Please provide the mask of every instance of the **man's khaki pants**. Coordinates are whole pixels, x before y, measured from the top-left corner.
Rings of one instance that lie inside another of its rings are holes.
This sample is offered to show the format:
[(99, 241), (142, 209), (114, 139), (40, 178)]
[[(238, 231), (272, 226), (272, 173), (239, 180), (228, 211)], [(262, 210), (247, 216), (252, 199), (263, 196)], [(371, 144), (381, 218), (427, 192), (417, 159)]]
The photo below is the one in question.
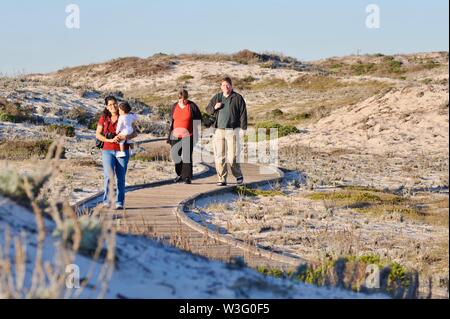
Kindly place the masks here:
[(238, 178), (243, 176), (241, 171), (240, 162), (238, 158), (240, 152), (239, 137), (239, 130), (225, 129), (216, 129), (213, 140), (213, 144), (215, 159), (215, 164), (219, 182), (226, 182), (227, 176), (228, 175), (227, 164), (229, 164), (231, 168), (232, 173), (234, 177)]

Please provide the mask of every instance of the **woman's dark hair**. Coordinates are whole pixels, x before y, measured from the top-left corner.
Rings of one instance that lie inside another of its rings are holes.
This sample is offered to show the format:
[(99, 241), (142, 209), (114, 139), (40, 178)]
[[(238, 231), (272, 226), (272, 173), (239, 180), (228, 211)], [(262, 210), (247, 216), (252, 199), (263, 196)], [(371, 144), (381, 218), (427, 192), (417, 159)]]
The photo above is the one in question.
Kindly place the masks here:
[(125, 101), (123, 102), (121, 102), (118, 107), (126, 113), (124, 114), (127, 114), (131, 112), (131, 107), (129, 103)]
[(117, 103), (117, 99), (113, 96), (109, 95), (111, 96), (107, 96), (105, 99), (105, 105), (107, 106), (110, 100), (111, 101), (115, 101), (113, 102)]
[[(105, 98), (105, 105), (107, 106), (109, 102), (109, 101), (113, 101), (113, 102), (117, 103), (117, 99), (115, 97), (110, 95)], [(105, 108), (103, 112), (103, 116), (106, 117), (111, 117), (112, 115), (110, 111), (106, 108)]]
[(182, 98), (186, 100), (188, 99), (189, 95), (187, 90), (183, 89), (182, 89), (179, 91), (178, 98)]

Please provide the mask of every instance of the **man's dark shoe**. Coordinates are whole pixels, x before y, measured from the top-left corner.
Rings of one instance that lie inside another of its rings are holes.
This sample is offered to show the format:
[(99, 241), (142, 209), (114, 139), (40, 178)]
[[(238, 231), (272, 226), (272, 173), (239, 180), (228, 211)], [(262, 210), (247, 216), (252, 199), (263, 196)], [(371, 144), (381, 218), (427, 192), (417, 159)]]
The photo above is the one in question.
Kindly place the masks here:
[(177, 176), (174, 180), (174, 183), (180, 183), (178, 182), (182, 181), (182, 177), (181, 176)]
[(222, 186), (227, 186), (227, 183), (225, 182), (217, 182), (217, 186), (224, 187)]
[(184, 184), (192, 184), (192, 182), (190, 178), (186, 178), (184, 182), (186, 183)]
[(237, 183), (238, 185), (242, 185), (244, 182), (244, 178), (242, 177), (238, 177), (237, 179)]

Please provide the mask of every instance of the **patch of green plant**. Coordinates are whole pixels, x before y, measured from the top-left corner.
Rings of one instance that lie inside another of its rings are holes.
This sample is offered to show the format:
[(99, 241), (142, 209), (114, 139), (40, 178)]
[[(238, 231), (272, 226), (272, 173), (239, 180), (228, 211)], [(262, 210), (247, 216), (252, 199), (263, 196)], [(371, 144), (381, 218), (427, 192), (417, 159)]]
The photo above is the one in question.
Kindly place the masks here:
[(271, 116), (276, 117), (280, 117), (284, 115), (284, 112), (281, 110), (277, 108), (277, 109), (272, 110), (270, 113)]
[(406, 218), (425, 221), (429, 219), (414, 203), (409, 201), (407, 198), (378, 190), (378, 191), (371, 190), (370, 188), (362, 188), (354, 187), (343, 190), (331, 192), (315, 192), (306, 196), (309, 199), (317, 201), (328, 201), (333, 202), (336, 207), (342, 207), (351, 208), (360, 213), (375, 217), (378, 216), (383, 216), (388, 213), (398, 214), (399, 218)]
[(43, 186), (48, 180), (48, 176), (41, 176), (38, 178), (32, 175), (24, 174), (20, 174), (16, 171), (7, 169), (0, 171), (0, 194), (11, 199), (20, 205), (25, 206), (23, 207), (31, 208), (30, 200), (27, 194), (25, 184), (26, 180), (30, 186), (30, 190), (32, 194), (37, 194)]
[(346, 86), (347, 84), (332, 76), (314, 75), (305, 75), (299, 77), (293, 81), (291, 85), (295, 88), (300, 89), (315, 91), (322, 92), (339, 88)]
[(46, 156), (53, 141), (51, 140), (4, 140), (0, 142), (0, 159), (7, 160), (25, 160), (34, 157), (42, 158)]
[(262, 274), (266, 276), (271, 276), (277, 278), (286, 278), (287, 276), (287, 274), (283, 271), (279, 269), (275, 268), (269, 268), (261, 265), (257, 267), (257, 271)]
[(47, 130), (50, 132), (54, 132), (59, 135), (70, 137), (75, 137), (75, 129), (73, 126), (69, 125), (64, 125), (52, 124), (47, 126)]
[(393, 60), (388, 62), (389, 71), (392, 73), (401, 73), (403, 72), (402, 67), (403, 63), (400, 61)]
[(427, 79), (423, 79), (421, 82), (427, 85), (432, 83), (434, 81), (430, 78), (425, 78)]
[(379, 256), (377, 255), (364, 255), (356, 258), (356, 260), (366, 264), (369, 265), (381, 265), (381, 260)]
[(255, 82), (257, 79), (252, 76), (247, 76), (247, 77), (235, 79), (233, 84), (237, 89), (242, 90), (250, 89), (253, 82)]
[(87, 128), (91, 130), (95, 130), (97, 129), (97, 125), (100, 118), (103, 113), (104, 112), (98, 112), (94, 117), (90, 119), (88, 125), (87, 123)]
[(310, 119), (312, 118), (312, 114), (309, 112), (303, 112), (303, 113), (296, 115), (293, 117), (292, 116), (292, 120), (298, 122)]
[(87, 215), (83, 215), (75, 221), (76, 220), (70, 219), (65, 219), (60, 227), (56, 228), (52, 234), (54, 237), (58, 237), (62, 239), (66, 245), (71, 246), (73, 245), (73, 238), (75, 234), (75, 222), (77, 222), (80, 228), (81, 232), (81, 237), (80, 241), (79, 252), (85, 255), (92, 256), (95, 252), (99, 244), (99, 239), (101, 235), (102, 231), (102, 223), (99, 219), (95, 217), (91, 217)]
[(342, 68), (346, 65), (342, 63), (335, 63), (331, 65), (330, 64), (330, 69), (334, 70)]
[(441, 64), (437, 62), (432, 60), (428, 60), (424, 65), (425, 69), (430, 70), (441, 66)]
[(19, 103), (12, 103), (2, 98), (0, 101), (0, 121), (6, 122), (19, 123), (29, 121), (33, 118), (30, 115), (32, 111), (31, 107), (27, 108), (22, 107)]
[(80, 125), (88, 125), (89, 123), (90, 116), (86, 109), (80, 106), (75, 106), (77, 107), (74, 107), (69, 111), (67, 116), (69, 119), (77, 121)]
[(243, 186), (238, 186), (235, 190), (236, 193), (241, 196), (255, 197), (256, 196), (270, 197), (275, 196), (281, 196), (285, 195), (281, 191), (277, 190), (265, 190), (250, 188)]
[(401, 197), (394, 194), (388, 193), (368, 191), (364, 189), (352, 189), (339, 191), (327, 192), (316, 192), (307, 196), (310, 199), (318, 201), (325, 200), (336, 201), (340, 204), (345, 205), (350, 205), (359, 203), (364, 202), (364, 203), (383, 204), (397, 204), (403, 202), (405, 199)]
[[(414, 274), (398, 263), (382, 260), (378, 255), (364, 255), (362, 256), (346, 256), (335, 258), (329, 257), (320, 263), (304, 263), (299, 266), (296, 271), (284, 271), (279, 269), (260, 266), (256, 269), (261, 273), (267, 276), (273, 276), (279, 278), (285, 278), (318, 286), (328, 286), (339, 287), (357, 292), (367, 291), (371, 290), (375, 292), (383, 292), (397, 298), (410, 298), (415, 296), (416, 291), (407, 291), (413, 283)], [(369, 265), (374, 265), (378, 267), (380, 272), (380, 288), (368, 289), (365, 285), (367, 277), (366, 269)]]
[(177, 78), (178, 83), (179, 82), (185, 82), (193, 79), (195, 78), (191, 75), (183, 75)]
[(354, 75), (358, 76), (370, 74), (376, 71), (376, 64), (374, 63), (359, 63), (351, 66), (351, 73)]
[(390, 265), (390, 271), (388, 279), (389, 280), (388, 285), (392, 285), (394, 283), (399, 283), (403, 286), (408, 287), (410, 283), (409, 279), (407, 277), (407, 269), (403, 266), (398, 263), (395, 262)]
[(255, 126), (257, 136), (258, 134), (258, 130), (261, 129), (265, 129), (266, 131), (266, 140), (270, 140), (270, 130), (275, 128), (278, 132), (278, 136), (279, 138), (290, 135), (300, 133), (300, 132), (295, 126), (282, 124), (272, 121), (264, 121), (262, 122), (257, 122)]

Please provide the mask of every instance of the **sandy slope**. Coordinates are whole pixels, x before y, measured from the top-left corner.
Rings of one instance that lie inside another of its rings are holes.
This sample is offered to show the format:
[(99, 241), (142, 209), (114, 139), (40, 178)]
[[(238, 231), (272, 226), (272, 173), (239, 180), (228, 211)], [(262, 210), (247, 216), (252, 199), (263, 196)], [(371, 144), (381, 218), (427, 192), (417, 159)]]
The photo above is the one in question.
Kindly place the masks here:
[(376, 154), (383, 154), (390, 152), (405, 154), (424, 152), (428, 154), (439, 153), (443, 155), (448, 151), (449, 144), (448, 99), (448, 86), (419, 85), (400, 88), (395, 88), (386, 93), (380, 94), (355, 105), (344, 107), (333, 112), (328, 116), (311, 125), (304, 127), (308, 132), (297, 136), (288, 137), (283, 140), (288, 143), (294, 140), (300, 143), (326, 150), (343, 148), (362, 149), (369, 153)]

